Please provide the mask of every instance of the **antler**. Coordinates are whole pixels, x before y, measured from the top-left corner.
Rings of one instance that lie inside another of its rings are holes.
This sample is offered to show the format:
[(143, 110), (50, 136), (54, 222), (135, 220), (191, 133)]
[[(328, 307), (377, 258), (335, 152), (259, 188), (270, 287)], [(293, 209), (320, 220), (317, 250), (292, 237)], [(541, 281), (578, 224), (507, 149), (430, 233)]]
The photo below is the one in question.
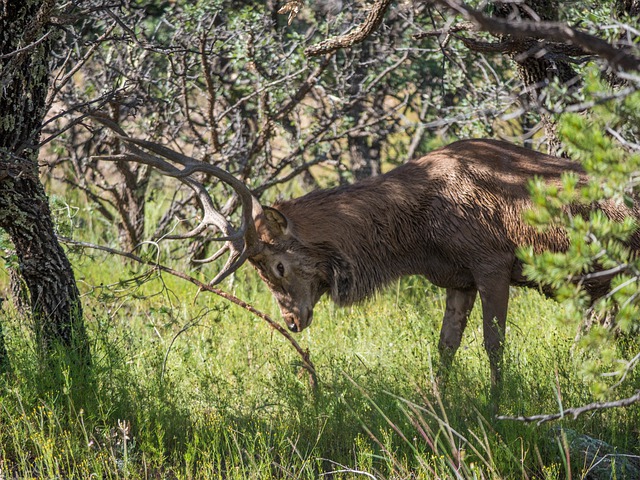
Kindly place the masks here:
[[(97, 159), (113, 161), (133, 161), (151, 166), (161, 171), (166, 175), (175, 177), (194, 190), (202, 207), (204, 215), (198, 226), (183, 235), (169, 235), (164, 238), (178, 239), (191, 238), (200, 234), (212, 225), (222, 232), (223, 236), (212, 238), (216, 241), (224, 241), (225, 245), (210, 257), (199, 262), (204, 263), (216, 260), (228, 250), (230, 254), (225, 266), (211, 281), (211, 286), (219, 283), (240, 267), (251, 255), (255, 254), (260, 244), (254, 220), (263, 213), (259, 202), (245, 184), (229, 173), (213, 165), (208, 164), (172, 150), (154, 142), (129, 137), (112, 119), (101, 116), (94, 116), (95, 119), (115, 132), (118, 138), (127, 144), (128, 153), (93, 157)], [(241, 201), (242, 219), (240, 228), (236, 230), (223, 214), (217, 211), (211, 198), (205, 187), (190, 176), (197, 172), (208, 173), (233, 188)], [(159, 156), (152, 155), (138, 147), (145, 149)], [(167, 160), (184, 167), (179, 168)]]

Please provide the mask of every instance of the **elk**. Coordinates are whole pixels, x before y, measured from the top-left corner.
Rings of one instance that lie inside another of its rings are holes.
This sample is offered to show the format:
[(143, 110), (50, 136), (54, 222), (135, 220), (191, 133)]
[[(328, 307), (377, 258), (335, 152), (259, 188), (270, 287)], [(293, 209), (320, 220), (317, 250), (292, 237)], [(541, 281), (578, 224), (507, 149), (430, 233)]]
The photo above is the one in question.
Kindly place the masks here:
[[(285, 323), (292, 332), (300, 332), (311, 324), (315, 304), (326, 293), (341, 307), (361, 301), (392, 281), (406, 275), (421, 275), (446, 291), (446, 302), (438, 346), (443, 371), (448, 369), (458, 348), (476, 297), (481, 297), (484, 345), (489, 357), (492, 385), (498, 385), (500, 378), (510, 285), (538, 287), (523, 275), (523, 265), (515, 253), (519, 247), (530, 246), (538, 253), (544, 251), (565, 251), (568, 247), (567, 235), (559, 228), (541, 231), (523, 221), (523, 212), (532, 206), (527, 183), (536, 176), (549, 183), (559, 183), (563, 172), (573, 172), (585, 180), (585, 175), (580, 165), (569, 160), (550, 156), (500, 141), (485, 139), (459, 141), (404, 164), (385, 174), (350, 185), (318, 191), (268, 207), (262, 206), (247, 187), (229, 173), (151, 142), (124, 137), (133, 159), (155, 166), (165, 173), (179, 178), (197, 192), (205, 215), (198, 227), (180, 238), (194, 236), (212, 225), (224, 235), (217, 239), (227, 243), (210, 260), (229, 250), (231, 254), (224, 268), (211, 282), (218, 283), (248, 260), (254, 266), (277, 300)], [(215, 208), (203, 185), (189, 175), (198, 171), (207, 172), (233, 187), (242, 202), (242, 226), (237, 230)], [(583, 214), (592, 208), (601, 208), (610, 218), (640, 217), (639, 212), (610, 202), (595, 206), (575, 206), (576, 212)], [(606, 293), (611, 276), (596, 275), (585, 286), (593, 301)], [(632, 250), (640, 249), (640, 236), (636, 233), (630, 241)], [(142, 151), (140, 146), (174, 163)]]

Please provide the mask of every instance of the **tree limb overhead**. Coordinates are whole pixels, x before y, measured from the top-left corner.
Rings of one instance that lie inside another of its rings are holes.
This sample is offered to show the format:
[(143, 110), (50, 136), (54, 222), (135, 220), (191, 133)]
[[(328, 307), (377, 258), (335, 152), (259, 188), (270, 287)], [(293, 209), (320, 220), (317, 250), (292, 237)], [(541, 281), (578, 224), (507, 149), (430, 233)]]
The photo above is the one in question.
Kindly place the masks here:
[(552, 22), (536, 22), (528, 21), (516, 22), (484, 15), (483, 13), (470, 7), (464, 3), (456, 0), (433, 0), (433, 2), (461, 14), (467, 20), (477, 25), (478, 29), (496, 35), (509, 35), (516, 38), (535, 38), (568, 44), (581, 49), (590, 54), (596, 55), (607, 61), (612, 68), (627, 71), (640, 71), (640, 58), (617, 47), (598, 37), (579, 30), (562, 23)]
[(376, 0), (364, 22), (349, 32), (340, 36), (330, 38), (305, 49), (305, 54), (309, 56), (317, 56), (323, 54), (329, 53), (342, 48), (347, 48), (363, 41), (367, 38), (379, 27), (392, 0)]

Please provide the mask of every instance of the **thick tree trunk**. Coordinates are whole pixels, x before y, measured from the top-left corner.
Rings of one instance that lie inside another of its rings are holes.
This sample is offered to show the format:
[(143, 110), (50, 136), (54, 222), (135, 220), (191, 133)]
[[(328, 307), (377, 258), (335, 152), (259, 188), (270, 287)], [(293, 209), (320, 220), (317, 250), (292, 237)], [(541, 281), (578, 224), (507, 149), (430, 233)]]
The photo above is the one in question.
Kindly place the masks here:
[(368, 144), (368, 137), (361, 135), (348, 135), (348, 141), (351, 164), (351, 168), (355, 178), (359, 180), (378, 175), (380, 172), (380, 141), (374, 138), (373, 140), (374, 146)]
[(82, 361), (88, 362), (89, 354), (78, 291), (70, 264), (56, 238), (47, 197), (38, 176), (37, 153), (49, 79), (49, 63), (53, 34), (47, 26), (56, 0), (0, 0), (0, 111), (2, 115), (0, 119), (0, 227), (10, 235), (18, 257), (20, 273), (29, 291), (31, 308), (37, 338), (45, 353), (56, 341), (76, 351)]

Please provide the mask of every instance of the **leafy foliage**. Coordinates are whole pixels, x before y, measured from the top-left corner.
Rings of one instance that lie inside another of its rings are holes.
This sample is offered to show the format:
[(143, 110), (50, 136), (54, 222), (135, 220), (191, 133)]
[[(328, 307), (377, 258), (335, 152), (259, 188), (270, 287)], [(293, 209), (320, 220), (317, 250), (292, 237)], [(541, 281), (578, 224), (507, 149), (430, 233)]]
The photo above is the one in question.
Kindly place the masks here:
[[(521, 253), (528, 265), (525, 273), (534, 280), (553, 286), (559, 299), (568, 305), (569, 319), (579, 323), (585, 318), (585, 311), (590, 311), (601, 320), (614, 324), (615, 328), (606, 329), (596, 326), (587, 333), (582, 342), (585, 347), (601, 352), (601, 360), (605, 363), (585, 362), (585, 370), (599, 379), (594, 388), (600, 392), (626, 376), (628, 369), (634, 367), (636, 362), (619, 358), (615, 352), (614, 340), (617, 335), (636, 335), (640, 327), (640, 259), (632, 255), (628, 247), (629, 241), (638, 246), (637, 222), (631, 217), (613, 219), (598, 211), (578, 215), (571, 206), (610, 202), (625, 203), (631, 211), (638, 212), (638, 173), (640, 169), (640, 150), (637, 143), (640, 138), (640, 93), (636, 92), (621, 99), (613, 98), (611, 89), (601, 81), (597, 72), (592, 71), (586, 80), (585, 101), (594, 103), (594, 107), (587, 113), (568, 113), (561, 117), (561, 133), (569, 154), (581, 162), (589, 177), (587, 183), (580, 183), (575, 175), (566, 175), (561, 188), (546, 186), (540, 181), (532, 182), (532, 192), (536, 207), (529, 216), (530, 221), (542, 228), (565, 227), (570, 245), (566, 252), (546, 252), (538, 256), (530, 249)], [(592, 308), (589, 299), (581, 284), (587, 281), (597, 265), (612, 278), (610, 290)], [(635, 357), (638, 352), (630, 351), (628, 355)]]

